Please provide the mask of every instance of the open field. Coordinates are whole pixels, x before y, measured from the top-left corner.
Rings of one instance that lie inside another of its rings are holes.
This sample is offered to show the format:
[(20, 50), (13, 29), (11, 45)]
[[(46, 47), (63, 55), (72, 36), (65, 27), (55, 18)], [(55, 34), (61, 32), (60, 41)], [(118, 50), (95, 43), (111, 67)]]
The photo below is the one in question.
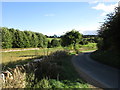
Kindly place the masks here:
[(58, 50), (62, 50), (62, 48), (48, 48), (50, 49), (44, 48), (46, 49), (32, 50), (21, 51), (7, 52), (2, 52), (2, 63), (14, 62), (15, 61), (28, 59), (35, 58), (45, 55), (47, 55)]
[[(37, 58), (42, 56), (49, 55), (49, 54), (58, 50), (65, 50), (63, 49), (67, 50), (75, 52), (73, 51), (75, 50), (72, 50), (68, 47), (65, 48), (59, 47), (55, 48), (48, 48), (50, 49), (46, 48), (41, 49), (43, 48), (38, 49), (40, 48), (36, 48), (34, 49), (36, 50), (32, 50), (35, 48), (24, 48), (19, 49), (21, 48), (9, 49), (2, 49), (3, 53), (2, 51), (2, 63), (5, 63), (3, 64), (10, 62), (14, 62), (15, 61), (28, 59)], [(96, 50), (97, 48), (96, 47), (96, 43), (89, 43), (88, 45), (84, 45), (80, 46), (79, 50), (78, 48), (79, 52), (83, 52), (87, 51)], [(22, 50), (21, 51), (17, 51), (18, 50)], [(17, 50), (15, 51), (13, 50)]]
[[(55, 38), (48, 38), (46, 38), (50, 41)], [(58, 40), (60, 40), (60, 38), (56, 38)]]

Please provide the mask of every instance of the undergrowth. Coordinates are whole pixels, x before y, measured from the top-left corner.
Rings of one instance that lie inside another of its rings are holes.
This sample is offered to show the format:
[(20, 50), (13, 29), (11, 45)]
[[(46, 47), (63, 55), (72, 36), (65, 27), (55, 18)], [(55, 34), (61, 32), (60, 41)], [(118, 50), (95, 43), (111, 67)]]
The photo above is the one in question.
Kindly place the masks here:
[(118, 68), (119, 68), (119, 64), (120, 66), (119, 62), (120, 58), (119, 53), (118, 53), (114, 51), (110, 51), (112, 50), (104, 51), (98, 50), (94, 52), (89, 56), (92, 56), (90, 57), (94, 59), (92, 60), (95, 60), (99, 62), (113, 67)]

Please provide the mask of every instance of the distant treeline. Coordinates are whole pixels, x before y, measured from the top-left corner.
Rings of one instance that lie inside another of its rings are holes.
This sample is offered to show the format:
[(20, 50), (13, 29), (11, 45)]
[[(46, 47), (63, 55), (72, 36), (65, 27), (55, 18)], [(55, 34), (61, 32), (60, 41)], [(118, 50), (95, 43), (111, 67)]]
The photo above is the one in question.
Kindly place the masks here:
[(47, 39), (43, 34), (29, 31), (21, 31), (16, 29), (10, 28), (12, 29), (5, 28), (7, 27), (2, 27), (2, 29), (0, 31), (2, 34), (2, 48), (28, 48), (33, 47), (31, 48), (42, 47), (47, 47)]
[[(61, 45), (65, 42), (62, 42), (61, 37), (61, 36), (54, 35), (52, 36), (42, 35), (44, 34), (30, 31), (21, 31), (17, 29), (4, 27), (1, 27), (0, 31), (2, 38), (2, 46), (3, 50), (5, 48), (38, 48), (36, 47), (41, 48), (49, 48), (63, 46)], [(99, 37), (95, 35), (82, 35), (82, 37), (79, 43), (80, 45), (84, 45), (90, 43), (97, 43), (99, 41)]]

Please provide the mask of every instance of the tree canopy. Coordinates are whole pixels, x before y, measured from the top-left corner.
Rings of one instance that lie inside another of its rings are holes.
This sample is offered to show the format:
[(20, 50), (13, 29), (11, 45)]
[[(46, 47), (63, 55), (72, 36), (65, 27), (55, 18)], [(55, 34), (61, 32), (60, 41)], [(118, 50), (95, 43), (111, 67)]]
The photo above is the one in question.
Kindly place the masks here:
[(100, 47), (99, 48), (99, 49), (106, 50), (113, 49), (111, 50), (116, 50), (116, 51), (120, 49), (119, 45), (120, 35), (120, 30), (119, 32), (120, 28), (120, 24), (119, 26), (120, 20), (120, 13), (118, 9), (116, 9), (115, 12), (107, 15), (107, 18), (103, 24), (98, 32), (99, 32), (99, 35), (102, 39), (102, 43)]
[(65, 33), (62, 37), (61, 35), (62, 45), (63, 46), (68, 46), (72, 44), (74, 45), (78, 43), (82, 40), (82, 34), (79, 33), (79, 31), (77, 31), (74, 29), (70, 31)]
[(11, 28), (9, 29), (5, 27), (2, 27), (0, 33), (1, 31), (2, 37), (2, 48), (26, 48), (33, 47), (31, 48), (38, 47), (40, 48), (47, 47), (48, 42), (46, 36), (40, 33), (38, 33), (30, 31), (19, 31), (21, 30)]

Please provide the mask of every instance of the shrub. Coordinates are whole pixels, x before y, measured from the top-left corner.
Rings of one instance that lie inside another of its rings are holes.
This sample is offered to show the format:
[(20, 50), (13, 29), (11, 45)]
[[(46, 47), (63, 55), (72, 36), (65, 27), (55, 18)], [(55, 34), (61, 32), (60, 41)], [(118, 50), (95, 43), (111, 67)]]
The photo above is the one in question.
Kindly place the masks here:
[(53, 39), (52, 39), (51, 43), (51, 47), (59, 47), (60, 45), (60, 41), (55, 38)]

